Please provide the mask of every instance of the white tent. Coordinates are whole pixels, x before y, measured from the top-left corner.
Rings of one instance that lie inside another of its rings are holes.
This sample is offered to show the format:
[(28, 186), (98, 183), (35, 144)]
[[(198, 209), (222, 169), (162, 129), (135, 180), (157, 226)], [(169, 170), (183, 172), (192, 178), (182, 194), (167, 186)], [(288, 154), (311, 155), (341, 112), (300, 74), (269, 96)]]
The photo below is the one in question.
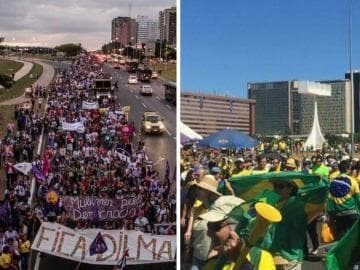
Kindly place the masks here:
[(315, 100), (314, 109), (314, 118), (312, 128), (310, 133), (305, 143), (305, 147), (311, 147), (315, 150), (320, 149), (322, 149), (323, 143), (326, 142), (326, 141), (321, 131), (321, 130), (318, 118), (317, 102)]
[(186, 125), (182, 122), (180, 120), (180, 134), (181, 134), (189, 138), (190, 139), (194, 140), (199, 139), (203, 139), (203, 137), (199, 134)]

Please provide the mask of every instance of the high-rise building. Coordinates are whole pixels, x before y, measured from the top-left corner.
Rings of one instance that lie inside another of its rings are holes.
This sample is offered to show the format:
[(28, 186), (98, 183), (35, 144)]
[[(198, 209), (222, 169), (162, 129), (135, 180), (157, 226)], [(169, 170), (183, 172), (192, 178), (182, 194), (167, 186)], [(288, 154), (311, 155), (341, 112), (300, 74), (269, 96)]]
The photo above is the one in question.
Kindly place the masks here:
[(206, 136), (220, 130), (228, 128), (237, 130), (248, 134), (253, 135), (255, 131), (255, 101), (233, 97), (212, 95), (202, 93), (186, 92), (181, 91), (181, 121), (201, 135)]
[[(355, 120), (354, 126), (354, 130), (357, 134), (358, 133), (360, 132), (360, 71), (358, 70), (353, 70), (353, 77), (354, 97), (354, 115), (355, 117), (354, 122)], [(345, 76), (346, 79), (350, 80), (350, 73), (346, 73)]]
[(129, 17), (117, 17), (112, 20), (111, 38), (112, 42), (118, 42), (122, 44), (123, 45), (129, 44), (130, 43), (135, 44), (136, 40), (136, 24), (135, 19), (133, 19)]
[(136, 20), (137, 32), (137, 43), (146, 43), (150, 41), (155, 41), (160, 38), (158, 37), (160, 36), (159, 31), (159, 22), (154, 20), (149, 19), (149, 17), (145, 16), (138, 16)]
[(159, 12), (159, 18), (160, 36), (160, 40), (165, 42), (166, 40), (167, 44), (175, 46), (176, 44), (176, 7), (172, 7)]
[(308, 135), (312, 126), (314, 111), (314, 100), (317, 99), (319, 120), (323, 134), (338, 134), (350, 132), (351, 111), (349, 105), (351, 100), (350, 83), (348, 80), (336, 80), (332, 81), (319, 81), (331, 85), (331, 96), (318, 96), (318, 97), (303, 95), (298, 93), (298, 81), (286, 81), (258, 83), (248, 83), (248, 98), (256, 100), (256, 117), (255, 115), (256, 134), (269, 135), (281, 134), (284, 135)]

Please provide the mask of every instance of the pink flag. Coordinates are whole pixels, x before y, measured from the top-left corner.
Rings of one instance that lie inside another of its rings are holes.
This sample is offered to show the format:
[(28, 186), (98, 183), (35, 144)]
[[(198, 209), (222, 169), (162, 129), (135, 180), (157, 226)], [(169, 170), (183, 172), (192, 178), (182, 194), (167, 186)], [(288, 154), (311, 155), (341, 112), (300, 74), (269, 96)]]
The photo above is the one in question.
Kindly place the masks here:
[(50, 165), (49, 156), (48, 152), (45, 152), (43, 160), (42, 172), (44, 176), (47, 176), (49, 171)]

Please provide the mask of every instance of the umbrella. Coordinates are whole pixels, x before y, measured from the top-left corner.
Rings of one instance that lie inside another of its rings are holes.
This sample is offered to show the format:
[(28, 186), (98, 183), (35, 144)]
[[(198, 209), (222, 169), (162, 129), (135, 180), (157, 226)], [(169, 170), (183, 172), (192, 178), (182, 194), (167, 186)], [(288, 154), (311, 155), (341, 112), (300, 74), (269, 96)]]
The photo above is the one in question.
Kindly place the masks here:
[(236, 130), (229, 129), (225, 129), (214, 133), (200, 141), (199, 144), (200, 147), (223, 148), (237, 148), (235, 149), (244, 148), (250, 148), (258, 145), (259, 141), (256, 139)]

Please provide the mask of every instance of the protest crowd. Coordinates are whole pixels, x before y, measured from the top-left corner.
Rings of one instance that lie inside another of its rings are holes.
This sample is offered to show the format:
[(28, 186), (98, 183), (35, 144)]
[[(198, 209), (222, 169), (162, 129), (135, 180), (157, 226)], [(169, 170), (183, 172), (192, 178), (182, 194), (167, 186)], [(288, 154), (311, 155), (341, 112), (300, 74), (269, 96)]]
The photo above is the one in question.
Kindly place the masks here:
[[(360, 258), (359, 254), (360, 240), (358, 236), (359, 227), (360, 196), (359, 189), (360, 177), (359, 173), (360, 163), (358, 159), (350, 158), (349, 147), (343, 147), (339, 152), (329, 148), (318, 151), (309, 152), (301, 148), (301, 142), (291, 153), (285, 141), (277, 141), (276, 145), (269, 143), (262, 143), (251, 149), (220, 149), (205, 147), (199, 147), (193, 142), (184, 145), (181, 150), (181, 240), (182, 262), (185, 269), (308, 269), (303, 267), (304, 260), (310, 260), (319, 256), (326, 257), (326, 269), (353, 269), (344, 267), (359, 265)], [(338, 243), (342, 245), (335, 250), (346, 249), (339, 255), (327, 249), (320, 250), (320, 243)], [(342, 263), (343, 268), (337, 266)]]
[[(27, 269), (30, 246), (42, 222), (55, 222), (79, 231), (92, 228), (138, 230), (146, 233), (172, 235), (176, 233), (173, 224), (176, 219), (176, 203), (175, 194), (170, 194), (170, 181), (168, 172), (165, 180), (159, 178), (158, 173), (152, 168), (151, 161), (146, 160), (144, 143), (137, 133), (135, 123), (128, 122), (128, 114), (122, 109), (121, 98), (115, 102), (104, 102), (102, 108), (87, 108), (84, 103), (93, 104), (97, 101), (88, 90), (94, 87), (94, 79), (104, 77), (102, 67), (92, 55), (83, 53), (76, 60), (70, 69), (59, 70), (47, 92), (47, 104), (43, 111), (35, 113), (33, 109), (16, 108), (15, 113), (16, 123), (7, 124), (7, 134), (1, 142), (3, 165), (5, 171), (6, 187), (5, 197), (0, 208), (0, 269)], [(42, 156), (36, 153), (35, 147), (43, 130), (44, 136), (44, 148)], [(44, 89), (37, 88), (37, 93), (40, 98), (46, 98)], [(35, 189), (32, 189), (32, 179), (35, 179)]]

